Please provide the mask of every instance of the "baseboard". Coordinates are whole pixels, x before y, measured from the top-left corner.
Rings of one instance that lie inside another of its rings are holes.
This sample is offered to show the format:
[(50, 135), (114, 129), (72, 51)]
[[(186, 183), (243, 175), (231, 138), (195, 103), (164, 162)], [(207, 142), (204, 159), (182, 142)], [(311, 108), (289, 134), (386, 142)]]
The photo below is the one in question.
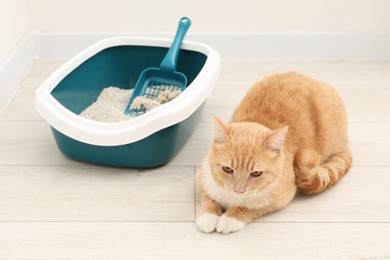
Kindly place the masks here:
[(32, 46), (33, 42), (31, 35), (26, 35), (20, 43), (12, 52), (0, 66), (0, 89), (1, 93), (0, 98), (0, 116), (14, 95), (20, 83), (23, 78), (29, 71), (34, 61), (33, 50)]
[[(290, 33), (197, 33), (189, 34), (186, 39), (205, 43), (211, 46), (219, 52), (223, 58), (252, 58), (281, 59), (285, 58), (314, 59), (377, 59), (390, 58), (390, 32), (364, 32), (306, 33), (292, 32)], [(34, 35), (34, 40), (36, 47), (36, 54), (39, 59), (68, 59), (86, 47), (99, 40), (106, 38), (118, 36), (146, 36), (172, 38), (174, 34), (161, 32), (156, 34), (146, 33), (142, 34), (106, 33), (73, 34), (39, 33)]]
[[(390, 32), (362, 32), (306, 33), (292, 32), (290, 33), (190, 33), (185, 39), (206, 43), (211, 46), (219, 52), (223, 58), (260, 59), (384, 59), (390, 59)], [(173, 33), (162, 32), (158, 33), (127, 34), (123, 33), (47, 33), (33, 32), (28, 34), (9, 56), (5, 62), (0, 65), (0, 92), (0, 115), (16, 91), (22, 79), (29, 71), (34, 59), (49, 60), (67, 60), (85, 48), (98, 41), (106, 38), (120, 36), (144, 36), (173, 38)]]

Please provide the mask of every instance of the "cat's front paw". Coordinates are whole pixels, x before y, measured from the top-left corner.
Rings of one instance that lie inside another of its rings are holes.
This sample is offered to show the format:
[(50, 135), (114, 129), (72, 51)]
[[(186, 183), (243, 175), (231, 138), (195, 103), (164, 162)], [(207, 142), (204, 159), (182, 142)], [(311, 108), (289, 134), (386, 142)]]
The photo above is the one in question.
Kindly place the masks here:
[(196, 222), (198, 227), (202, 232), (209, 233), (213, 232), (216, 228), (216, 226), (220, 217), (220, 216), (214, 214), (208, 213), (203, 213), (202, 215), (197, 218)]
[(244, 222), (240, 221), (235, 218), (226, 216), (226, 213), (219, 218), (219, 219), (218, 223), (216, 227), (217, 232), (226, 234), (228, 233), (235, 232), (240, 230), (246, 225)]

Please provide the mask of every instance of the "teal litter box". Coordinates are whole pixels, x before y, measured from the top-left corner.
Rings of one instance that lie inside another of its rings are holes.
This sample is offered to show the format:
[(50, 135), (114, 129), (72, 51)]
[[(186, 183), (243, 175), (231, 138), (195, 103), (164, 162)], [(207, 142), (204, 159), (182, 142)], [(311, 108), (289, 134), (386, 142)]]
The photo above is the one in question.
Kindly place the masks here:
[(60, 150), (67, 156), (76, 160), (92, 163), (119, 167), (142, 168), (155, 167), (169, 162), (183, 147), (193, 133), (200, 119), (204, 103), (214, 86), (220, 70), (220, 57), (217, 52), (205, 44), (183, 41), (176, 70), (183, 72), (188, 78), (187, 86), (184, 92), (174, 100), (138, 117), (128, 121), (113, 123), (96, 122), (80, 117), (80, 113), (95, 101), (103, 89), (109, 86), (116, 86), (126, 89), (133, 88), (141, 72), (147, 67), (158, 67), (171, 44), (171, 40), (156, 38), (119, 37), (106, 39), (91, 46), (74, 57), (54, 72), (37, 90), (35, 102), (35, 108), (50, 125), (56, 142)]

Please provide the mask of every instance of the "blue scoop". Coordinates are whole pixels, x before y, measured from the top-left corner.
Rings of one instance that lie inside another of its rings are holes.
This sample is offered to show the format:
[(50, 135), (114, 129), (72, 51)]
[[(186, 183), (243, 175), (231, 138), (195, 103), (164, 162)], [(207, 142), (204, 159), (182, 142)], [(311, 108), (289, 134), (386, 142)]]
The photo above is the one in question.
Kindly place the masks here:
[(182, 73), (176, 71), (176, 65), (181, 45), (185, 35), (191, 24), (190, 18), (184, 17), (179, 21), (178, 28), (173, 42), (159, 68), (146, 68), (141, 74), (135, 86), (134, 91), (128, 103), (124, 112), (126, 115), (129, 114), (133, 116), (137, 116), (146, 112), (142, 109), (135, 109), (130, 107), (136, 97), (140, 96), (144, 96), (147, 98), (154, 99), (162, 92), (168, 90), (172, 91), (177, 90), (183, 91), (185, 89), (187, 82), (186, 76)]

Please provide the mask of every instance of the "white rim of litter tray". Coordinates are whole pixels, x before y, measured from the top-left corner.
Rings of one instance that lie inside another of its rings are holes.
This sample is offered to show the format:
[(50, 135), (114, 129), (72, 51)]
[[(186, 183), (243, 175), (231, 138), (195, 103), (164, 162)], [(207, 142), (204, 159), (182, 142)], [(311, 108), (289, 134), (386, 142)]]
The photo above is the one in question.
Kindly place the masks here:
[(90, 144), (104, 146), (112, 146), (132, 143), (141, 140), (158, 131), (178, 123), (186, 119), (199, 108), (206, 99), (212, 90), (216, 82), (221, 67), (219, 54), (213, 49), (205, 44), (188, 41), (184, 41), (181, 48), (202, 53), (207, 56), (206, 62), (198, 75), (182, 94), (175, 99), (140, 116), (131, 120), (127, 121), (112, 123), (98, 122), (83, 118), (68, 110), (51, 95), (51, 91), (72, 71), (89, 58), (106, 48), (125, 45), (132, 46), (141, 46), (170, 47), (172, 40), (159, 38), (133, 37), (116, 37), (99, 41), (78, 54), (60, 67), (43, 82), (36, 92), (35, 107), (42, 117), (53, 127), (60, 132), (78, 141)]

